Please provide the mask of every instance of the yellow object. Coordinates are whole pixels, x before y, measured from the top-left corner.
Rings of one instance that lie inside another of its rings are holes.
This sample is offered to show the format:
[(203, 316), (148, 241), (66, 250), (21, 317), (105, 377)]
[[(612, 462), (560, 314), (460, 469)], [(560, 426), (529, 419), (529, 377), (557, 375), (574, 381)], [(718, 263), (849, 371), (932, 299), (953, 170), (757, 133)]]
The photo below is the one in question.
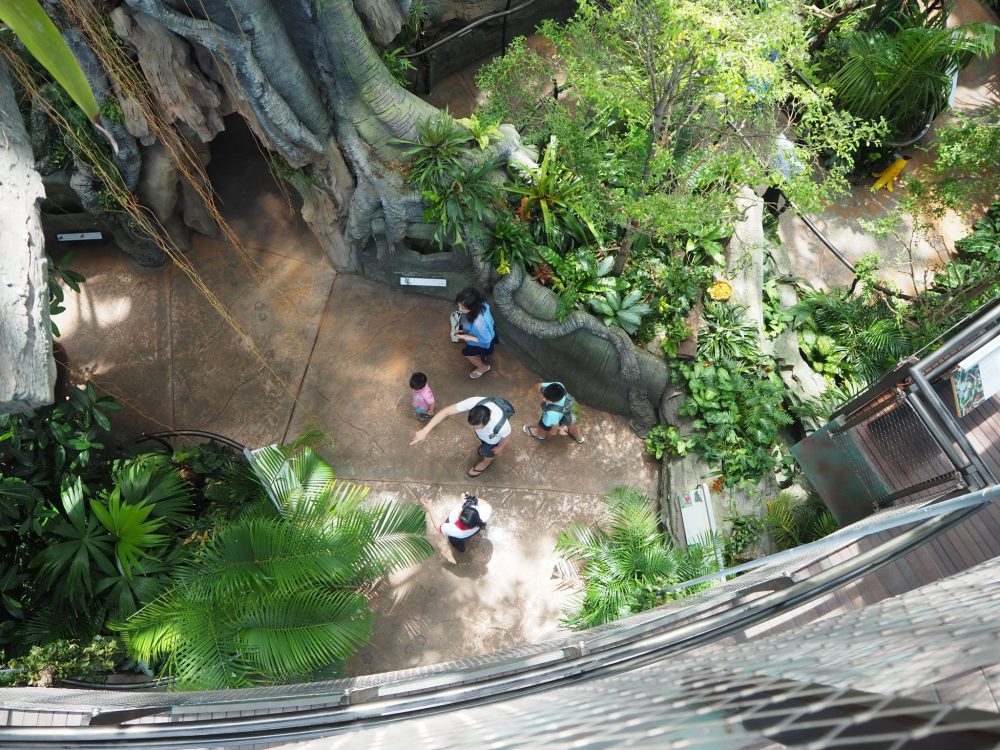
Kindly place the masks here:
[(899, 155), (892, 164), (885, 169), (879, 172), (873, 173), (873, 176), (879, 178), (874, 185), (873, 190), (877, 190), (884, 186), (890, 193), (893, 192), (893, 185), (894, 181), (906, 166), (907, 160)]
[(731, 283), (725, 280), (718, 280), (708, 288), (708, 294), (711, 299), (718, 301), (723, 301), (727, 300), (731, 297), (733, 290)]

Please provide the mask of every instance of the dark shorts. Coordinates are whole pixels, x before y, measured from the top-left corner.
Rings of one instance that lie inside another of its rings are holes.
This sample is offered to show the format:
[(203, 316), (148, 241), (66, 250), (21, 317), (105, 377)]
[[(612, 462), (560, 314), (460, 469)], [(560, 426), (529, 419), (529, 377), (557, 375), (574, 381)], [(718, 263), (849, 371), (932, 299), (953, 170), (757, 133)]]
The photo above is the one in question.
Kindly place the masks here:
[(478, 455), (482, 457), (489, 457), (491, 458), (495, 456), (494, 450), (497, 444), (490, 444), (485, 442), (481, 440), (478, 450)]
[(463, 552), (466, 550), (467, 543), (476, 538), (479, 532), (474, 535), (463, 539), (447, 536), (449, 544), (457, 550)]
[(462, 350), (462, 355), (467, 356), (478, 356), (484, 358), (494, 353), (495, 347), (495, 341), (487, 348), (485, 348), (469, 344), (467, 344)]
[[(575, 416), (571, 413), (562, 416), (557, 426), (568, 427), (575, 423)], [(544, 424), (544, 422), (541, 418), (538, 422), (538, 427), (544, 430), (548, 430), (552, 428)]]

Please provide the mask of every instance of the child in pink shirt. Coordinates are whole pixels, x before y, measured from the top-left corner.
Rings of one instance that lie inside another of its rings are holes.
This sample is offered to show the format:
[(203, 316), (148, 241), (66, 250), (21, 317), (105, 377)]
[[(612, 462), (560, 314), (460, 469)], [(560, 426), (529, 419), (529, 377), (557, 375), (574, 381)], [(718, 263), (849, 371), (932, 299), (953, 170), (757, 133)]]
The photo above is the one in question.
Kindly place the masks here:
[(434, 395), (428, 383), (426, 374), (420, 372), (416, 372), (411, 376), (409, 384), (412, 391), (412, 402), (417, 418), (423, 421), (429, 421), (435, 413), (436, 407)]

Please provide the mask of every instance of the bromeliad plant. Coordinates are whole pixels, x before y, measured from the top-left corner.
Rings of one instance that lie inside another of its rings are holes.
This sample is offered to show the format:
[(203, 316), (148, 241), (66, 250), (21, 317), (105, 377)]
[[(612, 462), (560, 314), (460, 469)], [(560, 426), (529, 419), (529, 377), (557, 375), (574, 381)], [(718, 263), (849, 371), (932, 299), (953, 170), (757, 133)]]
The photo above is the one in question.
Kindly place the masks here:
[(118, 627), (132, 656), (162, 664), (162, 674), (176, 677), (179, 689), (213, 689), (275, 683), (329, 673), (344, 663), (371, 634), (371, 615), (362, 592), (366, 586), (391, 571), (415, 563), (430, 555), (433, 549), (425, 534), (425, 517), (420, 507), (395, 503), (364, 503), (368, 489), (334, 480), (332, 469), (309, 448), (287, 449), (275, 446), (256, 453), (255, 467), (260, 479), (259, 495), (245, 514), (210, 535), (173, 577), (169, 589)]
[(655, 607), (667, 600), (680, 598), (707, 587), (702, 585), (663, 595), (658, 590), (714, 572), (718, 569), (713, 545), (689, 545), (686, 550), (677, 549), (659, 527), (652, 501), (632, 488), (618, 487), (605, 496), (609, 518), (608, 525), (591, 527), (577, 523), (560, 535), (556, 547), (566, 558), (579, 564), (584, 589), (563, 623), (574, 629), (589, 628)]
[(594, 297), (589, 300), (590, 308), (599, 315), (607, 326), (618, 326), (631, 335), (635, 335), (638, 331), (644, 317), (650, 310), (650, 305), (640, 300), (642, 295), (641, 290), (634, 290), (623, 296), (619, 291), (614, 289), (606, 291), (603, 295)]
[(540, 165), (536, 168), (517, 173), (522, 181), (506, 187), (509, 192), (522, 196), (519, 211), (526, 219), (534, 219), (535, 241), (563, 254), (574, 245), (586, 244), (591, 238), (601, 243), (598, 231), (588, 216), (583, 201), (585, 194), (583, 180), (558, 163), (557, 154), (558, 140), (553, 136), (549, 140)]
[(542, 262), (538, 247), (533, 238), (530, 229), (525, 222), (504, 213), (499, 218), (493, 230), (493, 242), (485, 252), (486, 260), (494, 266), (500, 275), (509, 274), (513, 266), (519, 264), (525, 267), (536, 267)]
[(480, 156), (473, 157), (469, 147), (472, 142), (485, 137), (489, 141), (490, 131), (480, 128), (478, 134), (453, 120), (446, 111), (416, 126), (419, 135), (416, 141), (396, 140), (394, 144), (400, 147), (402, 155), (408, 158), (409, 180), (420, 192), (428, 206), (424, 213), (424, 219), (437, 226), (433, 238), (443, 251), (448, 245), (463, 246), (470, 234), (482, 225), (499, 201), (501, 190), (494, 177), (498, 165), (489, 159), (485, 160)]
[(614, 259), (611, 255), (599, 259), (590, 247), (579, 248), (562, 257), (548, 247), (538, 246), (538, 252), (555, 274), (552, 278), (553, 290), (558, 294), (557, 319), (562, 320), (582, 302), (588, 303), (592, 310), (600, 315), (606, 325), (619, 327), (633, 335), (637, 333), (644, 317), (650, 310), (649, 304), (641, 300), (642, 290), (634, 290), (623, 295), (622, 288), (626, 285), (622, 280), (611, 275)]

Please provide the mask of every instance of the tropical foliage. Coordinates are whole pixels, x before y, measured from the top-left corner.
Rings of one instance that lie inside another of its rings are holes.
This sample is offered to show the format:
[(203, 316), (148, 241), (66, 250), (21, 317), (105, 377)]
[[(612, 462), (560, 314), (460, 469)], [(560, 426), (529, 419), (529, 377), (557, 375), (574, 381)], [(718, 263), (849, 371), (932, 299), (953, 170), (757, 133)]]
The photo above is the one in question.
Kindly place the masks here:
[(766, 504), (764, 527), (771, 542), (777, 551), (782, 551), (823, 538), (837, 530), (839, 526), (828, 509), (816, 495), (811, 495), (801, 502), (795, 502), (787, 492), (781, 492)]
[(854, 391), (881, 376), (908, 352), (909, 339), (899, 312), (884, 295), (866, 293), (853, 295), (846, 289), (836, 289), (828, 293), (815, 291), (805, 293), (798, 304), (789, 311), (798, 325), (800, 348), (811, 366), (834, 382), (846, 385)]
[(464, 245), (471, 234), (478, 234), (478, 229), (492, 214), (492, 208), (499, 198), (501, 190), (494, 176), (498, 165), (472, 152), (469, 145), (489, 140), (493, 130), (470, 120), (468, 126), (459, 125), (446, 111), (417, 125), (418, 136), (416, 141), (396, 140), (395, 144), (401, 149), (401, 155), (408, 160), (409, 179), (420, 191), (427, 205), (423, 218), (437, 227), (432, 238), (440, 248)]
[(362, 592), (364, 586), (397, 568), (418, 562), (433, 551), (426, 537), (423, 511), (416, 506), (389, 503), (363, 504), (368, 489), (334, 480), (332, 469), (309, 448), (289, 449), (274, 447), (256, 453), (255, 462), (261, 489), (250, 507), (237, 519), (213, 531), (193, 551), (191, 558), (174, 571), (169, 588), (118, 627), (132, 656), (163, 665), (162, 673), (176, 678), (180, 689), (210, 689), (306, 679), (319, 673), (329, 674), (371, 636), (371, 617)]
[(652, 500), (627, 487), (619, 487), (605, 496), (609, 519), (606, 526), (591, 527), (581, 524), (573, 525), (558, 538), (557, 548), (566, 558), (579, 564), (584, 589), (564, 622), (571, 628), (582, 629), (613, 621), (657, 606), (667, 600), (688, 595), (706, 586), (697, 586), (663, 595), (658, 590), (716, 571), (717, 565), (714, 544), (690, 545), (686, 550), (676, 549), (659, 527)]
[(185, 447), (176, 453), (147, 453), (130, 456), (132, 449), (119, 444), (110, 431), (109, 415), (121, 407), (110, 398), (98, 396), (92, 384), (70, 390), (69, 397), (56, 405), (32, 412), (0, 418), (0, 499), (0, 603), (7, 615), (0, 627), (0, 643), (11, 657), (54, 639), (85, 639), (106, 631), (106, 621), (126, 618), (161, 591), (171, 571), (187, 554), (185, 540), (236, 509), (231, 497), (247, 484), (240, 467), (243, 460), (231, 451), (209, 445)]
[(711, 302), (704, 307), (705, 333), (699, 336), (695, 362), (673, 362), (672, 373), (687, 386), (687, 394), (680, 403), (679, 414), (691, 419), (692, 434), (683, 435), (674, 425), (663, 426), (647, 444), (647, 450), (656, 455), (682, 456), (693, 450), (717, 469), (721, 486), (732, 486), (756, 481), (789, 463), (789, 459), (779, 447), (780, 430), (794, 421), (783, 405), (788, 391), (775, 371), (774, 362), (760, 351), (756, 327), (745, 321), (743, 308), (725, 303)]
[(906, 193), (901, 209), (917, 216), (941, 217), (947, 210), (963, 211), (973, 205), (984, 205), (1000, 196), (1000, 170), (996, 170), (996, 156), (1000, 151), (1000, 111), (997, 107), (987, 108), (975, 114), (956, 115), (954, 119), (935, 129), (933, 144), (928, 147), (932, 158), (918, 176), (911, 176), (906, 183)]
[[(86, 384), (58, 405), (30, 413), (0, 418), (0, 604), (5, 611), (0, 642), (17, 674), (30, 681), (102, 671), (115, 650), (99, 637), (119, 629), (137, 665), (151, 664), (182, 686), (220, 687), (302, 678), (336, 669), (370, 635), (371, 617), (363, 596), (367, 586), (392, 570), (418, 561), (431, 552), (422, 511), (418, 506), (365, 502), (366, 488), (334, 481), (332, 469), (309, 448), (276, 446), (257, 451), (253, 469), (233, 450), (210, 443), (130, 456), (112, 437), (108, 415), (121, 407)], [(80, 646), (96, 636), (98, 645)]]
[(925, 288), (911, 300), (903, 300), (883, 294), (872, 286), (871, 281), (877, 280), (878, 266), (866, 269), (862, 282), (854, 288), (833, 288), (829, 292), (802, 287), (800, 303), (787, 311), (787, 322), (797, 328), (801, 351), (809, 364), (828, 379), (832, 387), (845, 394), (856, 392), (892, 368), (899, 360), (923, 347), (963, 318), (1000, 294), (1000, 204), (995, 202), (967, 237), (956, 242), (956, 254), (936, 270)]
[(556, 137), (551, 136), (547, 145), (540, 166), (517, 173), (520, 180), (507, 188), (510, 192), (521, 196), (518, 211), (523, 218), (540, 217), (540, 221), (533, 223), (536, 228), (535, 241), (563, 254), (576, 244), (585, 244), (591, 237), (599, 242), (598, 231), (588, 217), (582, 201), (585, 186), (581, 178), (559, 163), (556, 155), (558, 143)]
[(842, 65), (830, 78), (829, 83), (837, 93), (838, 104), (864, 120), (877, 120), (882, 116), (890, 123), (890, 134), (898, 138), (916, 135), (930, 115), (939, 111), (946, 105), (953, 74), (973, 57), (992, 53), (997, 27), (984, 24), (973, 24), (957, 28), (909, 26), (894, 22), (885, 30), (856, 30), (842, 41), (844, 52)]

